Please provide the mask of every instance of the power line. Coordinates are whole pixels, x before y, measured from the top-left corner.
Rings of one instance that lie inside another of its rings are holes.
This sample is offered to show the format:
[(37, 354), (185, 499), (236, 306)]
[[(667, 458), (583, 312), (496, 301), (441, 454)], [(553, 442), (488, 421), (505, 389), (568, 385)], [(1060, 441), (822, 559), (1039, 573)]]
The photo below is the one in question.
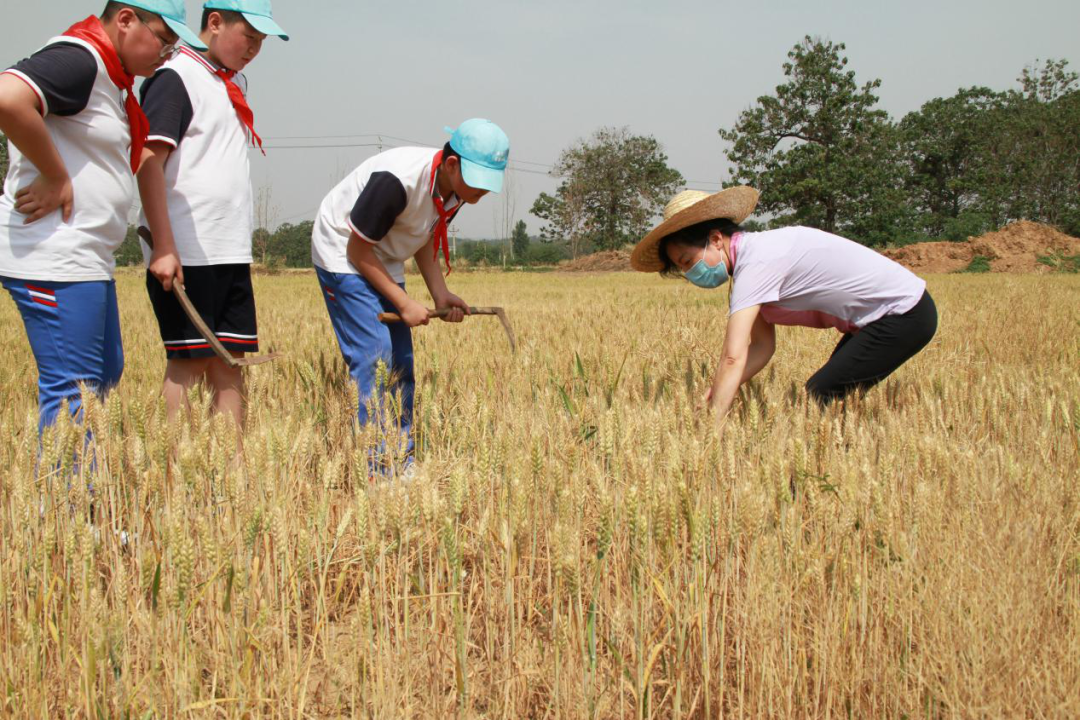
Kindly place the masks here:
[[(265, 149), (295, 150), (370, 148), (395, 148), (399, 146), (383, 141), (383, 139), (393, 140), (419, 146), (433, 148), (437, 146), (411, 139), (384, 133), (359, 133), (361, 134), (328, 135), (266, 136), (267, 141), (312, 140), (339, 140), (371, 138), (378, 138), (379, 142), (302, 144), (265, 145)], [(563, 177), (552, 173), (554, 165), (525, 160), (513, 159), (509, 164), (511, 169), (516, 172), (538, 175), (556, 179)], [(714, 191), (723, 185), (717, 181), (689, 180), (684, 183), (684, 188), (710, 192)], [(308, 215), (319, 208), (316, 207), (280, 218), (281, 223)], [(522, 164), (545, 169), (538, 170), (520, 167)]]
[(357, 143), (355, 144), (335, 144), (313, 145), (263, 145), (264, 149), (334, 149), (364, 147), (397, 147), (386, 143)]
[[(331, 135), (304, 135), (282, 136), (268, 136), (264, 139), (269, 141), (284, 140), (338, 140), (356, 138), (383, 138), (425, 147), (438, 147), (427, 143), (385, 133), (359, 133), (357, 134)], [(266, 145), (266, 149), (343, 149), (361, 147), (398, 147), (391, 143), (376, 142), (378, 143), (341, 143), (310, 145)], [(549, 171), (555, 168), (553, 164), (517, 159), (513, 159), (509, 162), (513, 165), (526, 165), (543, 168)], [(686, 184), (703, 185), (719, 187), (723, 184), (715, 181), (694, 180), (688, 180)], [(535, 174), (550, 175), (550, 172), (540, 172), (517, 168), (521, 172), (528, 172)]]
[[(336, 143), (314, 144), (264, 145), (264, 149), (343, 149), (363, 147), (378, 147), (395, 148), (400, 146), (385, 142), (381, 143)], [(371, 137), (374, 135), (344, 136), (288, 136), (268, 137), (263, 139), (270, 141), (279, 140), (302, 140), (341, 139), (356, 137)], [(527, 165), (549, 169), (554, 167), (549, 164), (517, 159), (513, 159), (509, 162), (514, 165)], [(437, 147), (434, 146), (388, 135), (381, 135), (381, 137), (399, 140), (423, 147)], [(526, 170), (522, 169), (523, 172), (531, 172)]]

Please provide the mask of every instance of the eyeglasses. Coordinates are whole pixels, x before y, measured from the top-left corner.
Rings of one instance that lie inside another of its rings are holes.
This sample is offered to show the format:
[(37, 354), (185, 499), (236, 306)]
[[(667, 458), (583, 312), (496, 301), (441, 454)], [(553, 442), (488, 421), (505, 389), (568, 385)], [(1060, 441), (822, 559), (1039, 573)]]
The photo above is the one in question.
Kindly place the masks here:
[(171, 43), (164, 38), (147, 23), (143, 18), (139, 17), (139, 21), (149, 30), (162, 45), (161, 50), (158, 57), (165, 60), (170, 60), (180, 53), (181, 46), (179, 40)]

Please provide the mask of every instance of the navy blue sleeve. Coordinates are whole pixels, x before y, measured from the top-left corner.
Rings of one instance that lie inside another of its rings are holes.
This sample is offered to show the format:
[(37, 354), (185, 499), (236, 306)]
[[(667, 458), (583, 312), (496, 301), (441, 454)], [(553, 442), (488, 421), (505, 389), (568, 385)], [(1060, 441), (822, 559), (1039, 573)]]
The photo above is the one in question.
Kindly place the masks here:
[(12, 69), (24, 75), (35, 83), (42, 93), (46, 106), (43, 110), (46, 114), (65, 116), (75, 115), (85, 109), (97, 78), (98, 69), (97, 62), (89, 50), (79, 45), (67, 43), (56, 43), (48, 46), (16, 64)]
[(141, 104), (149, 122), (149, 135), (152, 140), (167, 139), (176, 147), (187, 132), (193, 117), (193, 107), (188, 93), (181, 77), (173, 70), (165, 68), (160, 70), (152, 77), (144, 82), (141, 88)]
[(377, 241), (383, 239), (390, 230), (399, 215), (404, 211), (407, 201), (406, 191), (400, 179), (388, 171), (380, 171), (372, 174), (356, 201), (349, 218), (352, 228), (368, 240)]

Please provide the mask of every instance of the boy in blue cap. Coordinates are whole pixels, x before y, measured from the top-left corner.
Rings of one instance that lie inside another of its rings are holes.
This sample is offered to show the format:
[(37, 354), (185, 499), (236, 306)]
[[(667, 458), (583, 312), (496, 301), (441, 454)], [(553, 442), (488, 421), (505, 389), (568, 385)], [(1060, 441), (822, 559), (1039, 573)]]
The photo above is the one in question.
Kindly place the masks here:
[(253, 209), (248, 148), (262, 143), (254, 128), (254, 116), (246, 100), (246, 78), (240, 73), (258, 54), (267, 35), (289, 38), (273, 18), (269, 0), (209, 0), (204, 6), (200, 38), (208, 48), (204, 54), (185, 48), (142, 86), (142, 97), (150, 128), (143, 166), (137, 177), (144, 211), (138, 222), (150, 231), (154, 246), (142, 245), (147, 267), (146, 284), (167, 356), (163, 390), (169, 415), (174, 415), (186, 399), (187, 389), (204, 377), (213, 393), (215, 410), (227, 413), (243, 424), (243, 373), (219, 359), (184, 312), (171, 291), (174, 283), (180, 283), (217, 339), (236, 356), (258, 350), (257, 322), (250, 273), (252, 258)]
[[(451, 310), (444, 320), (461, 323), (469, 305), (449, 291), (437, 261), (440, 249), (450, 270), (447, 227), (465, 203), (474, 204), (488, 192), (501, 192), (509, 151), (507, 134), (489, 120), (473, 119), (461, 124), (441, 151), (414, 147), (396, 148), (369, 158), (332, 190), (322, 202), (313, 229), (312, 256), (339, 347), (360, 392), (359, 422), (368, 423), (367, 398), (375, 389), (376, 366), (383, 360), (395, 382), (387, 391), (401, 390), (400, 429), (406, 444), (406, 464), (410, 463), (413, 447), (411, 428), (415, 382), (411, 328), (429, 323), (429, 311), (405, 292), (404, 262), (413, 257), (437, 308)], [(404, 322), (386, 326), (377, 319), (380, 312), (399, 313)]]
[(41, 50), (0, 74), (0, 130), (8, 137), (11, 163), (0, 202), (0, 279), (20, 311), (39, 372), (39, 428), (53, 423), (64, 399), (78, 414), (80, 382), (102, 393), (119, 381), (124, 365), (113, 271), (115, 252), (124, 240), (134, 189), (134, 179), (147, 133), (146, 119), (133, 95), (134, 76), (150, 77), (163, 62), (178, 51), (180, 39), (200, 47), (198, 37), (186, 26), (183, 0), (133, 0), (125, 3), (109, 2), (100, 17), (90, 16), (48, 42)]

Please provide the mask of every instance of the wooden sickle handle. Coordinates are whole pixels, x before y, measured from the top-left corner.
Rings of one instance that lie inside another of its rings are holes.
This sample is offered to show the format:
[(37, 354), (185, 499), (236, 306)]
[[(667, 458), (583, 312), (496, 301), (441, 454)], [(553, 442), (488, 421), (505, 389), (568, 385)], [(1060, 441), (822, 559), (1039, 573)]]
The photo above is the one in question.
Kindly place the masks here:
[[(499, 308), (489, 307), (469, 307), (469, 314), (474, 315), (497, 315)], [(401, 322), (402, 318), (396, 313), (381, 313), (377, 316), (379, 321), (384, 323)], [(429, 318), (442, 318), (447, 316), (451, 311), (451, 309), (444, 309), (434, 310), (428, 309)]]

